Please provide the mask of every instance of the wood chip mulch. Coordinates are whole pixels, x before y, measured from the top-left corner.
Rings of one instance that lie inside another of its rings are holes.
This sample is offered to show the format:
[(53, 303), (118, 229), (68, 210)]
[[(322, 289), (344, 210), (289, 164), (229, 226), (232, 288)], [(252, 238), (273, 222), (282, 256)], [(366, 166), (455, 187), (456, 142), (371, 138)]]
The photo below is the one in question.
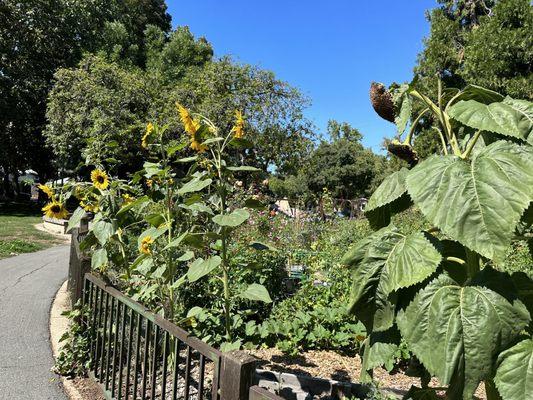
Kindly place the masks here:
[[(331, 351), (319, 351), (311, 350), (303, 352), (296, 356), (285, 355), (277, 348), (250, 350), (249, 353), (260, 359), (259, 368), (279, 372), (283, 372), (345, 382), (358, 383), (361, 370), (361, 360), (359, 356), (347, 356)], [(398, 393), (408, 391), (412, 385), (420, 386), (419, 379), (405, 375), (402, 371), (394, 371), (390, 373), (382, 368), (376, 368), (374, 372), (374, 378), (380, 388)], [(476, 397), (481, 400), (486, 400), (486, 396), (483, 383), (476, 390)], [(434, 377), (429, 384), (433, 387), (440, 387), (439, 381)]]

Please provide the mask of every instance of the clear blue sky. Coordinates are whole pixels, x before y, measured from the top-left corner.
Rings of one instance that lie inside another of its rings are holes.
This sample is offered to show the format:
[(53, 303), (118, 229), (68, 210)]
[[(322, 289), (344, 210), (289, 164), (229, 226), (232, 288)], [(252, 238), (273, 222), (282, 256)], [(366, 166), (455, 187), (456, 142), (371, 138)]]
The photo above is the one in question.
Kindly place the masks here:
[(423, 38), (429, 33), (429, 26), (425, 18), (425, 10), (436, 6), (436, 0), (331, 0), (327, 1), (311, 0), (254, 0), (167, 0), (168, 9), (172, 17), (173, 26), (188, 25), (195, 36), (205, 36), (213, 45), (216, 56), (230, 55), (240, 62), (252, 64), (274, 71), (277, 76), (298, 88), (311, 99), (312, 103), (306, 114), (320, 132), (325, 133), (328, 119), (347, 121), (363, 133), (365, 145), (379, 152), (382, 137), (394, 135), (394, 126), (378, 117), (374, 112), (368, 100), (369, 83), (373, 80), (386, 83), (410, 81), (417, 54), (422, 50)]

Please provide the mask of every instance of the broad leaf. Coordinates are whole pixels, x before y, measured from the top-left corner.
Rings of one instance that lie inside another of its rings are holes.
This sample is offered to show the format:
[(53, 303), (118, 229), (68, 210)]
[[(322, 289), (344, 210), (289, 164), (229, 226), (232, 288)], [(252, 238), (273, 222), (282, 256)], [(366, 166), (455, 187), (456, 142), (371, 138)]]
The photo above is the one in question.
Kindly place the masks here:
[(143, 175), (147, 178), (149, 178), (160, 173), (162, 171), (161, 169), (161, 165), (157, 163), (154, 163), (146, 161), (143, 166), (143, 167), (145, 171), (145, 175)]
[(397, 131), (399, 134), (403, 133), (411, 116), (412, 106), (412, 101), (410, 96), (408, 93), (409, 85), (402, 85), (398, 91), (393, 96), (396, 112), (395, 123), (397, 127)]
[(486, 276), (489, 284), (497, 278), (501, 283), (510, 279), (504, 274), (489, 269), (481, 271), (475, 282), (479, 285), (462, 287), (447, 275), (443, 273), (418, 293), (406, 309), (398, 312), (397, 323), (403, 337), (408, 343), (410, 348), (431, 374), (437, 376), (443, 385), (448, 385), (453, 380), (454, 391), (448, 393), (449, 399), (459, 398), (470, 399), (481, 381), (491, 377), (494, 358), (517, 338), (520, 332), (528, 323), (530, 316), (522, 302), (511, 297), (506, 293), (500, 294), (490, 289), (483, 284)]
[(396, 327), (393, 327), (383, 332), (372, 332), (363, 343), (363, 349), (362, 368), (365, 372), (384, 365), (388, 371), (393, 367), (394, 356), (399, 347), (401, 337)]
[(354, 268), (350, 309), (365, 325), (369, 331), (381, 331), (391, 328), (394, 318), (394, 298), (393, 293), (402, 288), (406, 288), (421, 282), (435, 272), (441, 260), (441, 255), (425, 237), (422, 233), (416, 232), (407, 236), (403, 235), (394, 227), (388, 227), (380, 230), (372, 235), (363, 242), (362, 246), (357, 246), (344, 261), (349, 260)]
[(156, 239), (167, 231), (167, 228), (168, 227), (164, 226), (160, 228), (151, 227), (142, 232), (139, 236), (137, 246), (140, 247), (142, 242), (146, 237), (150, 237), (153, 241), (154, 240)]
[(501, 396), (506, 400), (529, 400), (533, 394), (533, 339), (528, 339), (520, 342), (504, 352), (498, 357), (498, 367), (494, 381)]
[(182, 262), (191, 260), (194, 256), (194, 252), (190, 251), (187, 251), (184, 253), (179, 257), (175, 259), (175, 261)]
[(178, 194), (181, 195), (188, 193), (201, 191), (202, 190), (206, 187), (210, 185), (212, 181), (211, 179), (207, 179), (203, 180), (194, 179), (188, 182), (179, 189), (178, 190)]
[(105, 245), (107, 241), (115, 232), (113, 224), (104, 220), (100, 219), (93, 224), (91, 230), (98, 241), (101, 245)]
[(203, 277), (207, 275), (221, 264), (222, 259), (218, 256), (214, 256), (204, 260), (200, 258), (194, 261), (189, 267), (187, 273), (187, 277), (190, 282), (194, 282)]
[(405, 185), (405, 179), (409, 172), (407, 168), (404, 167), (399, 170), (386, 177), (378, 188), (374, 192), (370, 198), (365, 208), (365, 212), (371, 211), (389, 204), (398, 199), (408, 191)]
[(237, 209), (232, 212), (228, 214), (221, 214), (213, 216), (213, 222), (221, 226), (236, 227), (240, 225), (248, 219), (250, 215), (247, 210), (241, 209)]
[(91, 262), (91, 269), (95, 270), (96, 269), (97, 269), (103, 265), (105, 265), (108, 261), (107, 250), (106, 252), (105, 248), (102, 248), (95, 250), (92, 255)]
[(185, 232), (175, 239), (174, 239), (169, 243), (167, 244), (163, 250), (166, 250), (170, 248), (177, 247), (178, 247), (188, 234), (188, 232)]
[(79, 207), (78, 207), (71, 216), (69, 220), (67, 228), (67, 232), (70, 232), (74, 227), (78, 226), (81, 220), (85, 214), (85, 210), (83, 208)]
[(462, 100), (474, 100), (481, 103), (486, 104), (503, 101), (504, 97), (500, 94), (496, 92), (473, 84), (469, 84), (457, 95), (453, 99), (453, 103)]
[(406, 179), (408, 191), (411, 197), (431, 223), (441, 229), (444, 233), (485, 257), (499, 261), (503, 258), (521, 216), (533, 197), (533, 149), (528, 146), (522, 146), (504, 141), (498, 141), (484, 148), (469, 161), (453, 156), (434, 156), (427, 159), (410, 171)]
[(123, 206), (117, 213), (117, 217), (118, 216), (128, 211), (146, 203), (150, 201), (149, 197), (147, 196), (142, 196), (132, 202), (128, 204)]
[(504, 103), (510, 106), (524, 117), (521, 120), (523, 125), (524, 125), (523, 129), (526, 130), (528, 125), (530, 128), (530, 133), (527, 139), (530, 144), (533, 144), (533, 134), (531, 134), (531, 127), (533, 124), (533, 103), (526, 100), (516, 100), (509, 97), (504, 98)]
[(509, 101), (492, 103), (487, 105), (473, 100), (460, 101), (449, 108), (448, 113), (450, 117), (470, 127), (480, 130), (493, 132), (512, 137), (528, 140), (533, 130), (533, 124), (530, 118), (523, 110), (524, 106), (518, 109), (515, 104)]
[(267, 303), (271, 303), (272, 301), (267, 289), (262, 285), (254, 283), (248, 286), (239, 296), (246, 299), (257, 301), (261, 301)]

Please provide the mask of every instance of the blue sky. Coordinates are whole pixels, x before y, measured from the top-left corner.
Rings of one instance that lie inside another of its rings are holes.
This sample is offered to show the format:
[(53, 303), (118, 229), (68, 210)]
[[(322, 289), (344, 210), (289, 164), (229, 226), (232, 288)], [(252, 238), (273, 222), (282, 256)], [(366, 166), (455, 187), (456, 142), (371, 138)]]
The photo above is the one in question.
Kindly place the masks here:
[(196, 36), (205, 36), (213, 45), (216, 56), (230, 55), (240, 62), (252, 64), (274, 71), (277, 76), (298, 88), (311, 99), (312, 105), (306, 112), (307, 117), (314, 123), (320, 132), (324, 133), (329, 119), (349, 122), (364, 134), (363, 143), (375, 151), (379, 151), (383, 136), (394, 136), (394, 126), (378, 117), (374, 112), (368, 100), (369, 83), (374, 80), (387, 84), (410, 80), (417, 55), (422, 49), (423, 39), (429, 33), (429, 26), (425, 18), (425, 10), (436, 6), (436, 0), (330, 0), (326, 2), (317, 0), (263, 0), (167, 0), (168, 9), (174, 26), (187, 24)]

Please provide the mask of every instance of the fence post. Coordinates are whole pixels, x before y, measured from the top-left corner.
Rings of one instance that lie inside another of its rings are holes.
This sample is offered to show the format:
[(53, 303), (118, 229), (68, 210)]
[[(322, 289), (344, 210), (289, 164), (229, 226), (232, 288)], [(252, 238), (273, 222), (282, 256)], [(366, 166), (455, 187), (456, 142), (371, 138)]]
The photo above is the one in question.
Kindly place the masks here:
[(86, 231), (88, 224), (88, 220), (82, 221), (81, 226), (72, 230), (71, 239), (69, 270), (68, 289), (71, 295), (71, 303), (72, 307), (82, 298), (84, 285), (84, 279), (85, 273), (90, 271), (90, 259), (81, 252), (79, 248), (79, 239)]
[(257, 359), (243, 351), (231, 351), (233, 352), (223, 353), (221, 358), (220, 383), (220, 390), (221, 400), (248, 400), (250, 388), (253, 384), (253, 380), (256, 367)]

